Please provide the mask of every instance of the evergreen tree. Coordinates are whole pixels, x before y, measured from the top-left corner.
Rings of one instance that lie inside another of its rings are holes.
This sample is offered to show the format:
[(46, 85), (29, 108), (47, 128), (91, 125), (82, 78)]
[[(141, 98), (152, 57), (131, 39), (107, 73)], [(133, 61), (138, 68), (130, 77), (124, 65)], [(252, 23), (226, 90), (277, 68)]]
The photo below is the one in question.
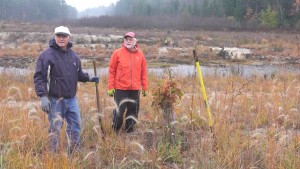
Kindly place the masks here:
[(202, 14), (201, 15), (205, 17), (210, 16), (209, 7), (209, 0), (205, 0), (203, 1), (202, 10)]
[[(67, 13), (71, 10), (68, 10), (68, 6), (65, 1), (66, 0), (0, 0), (0, 20), (16, 20), (31, 21), (46, 20), (50, 20), (66, 18), (71, 15)], [(72, 13), (77, 13), (77, 9), (73, 8)]]
[(274, 9), (273, 11), (270, 5), (268, 5), (267, 9), (262, 11), (260, 17), (261, 25), (264, 27), (269, 28), (273, 28), (277, 27), (278, 23), (277, 13)]
[(217, 0), (212, 0), (212, 1), (209, 5), (209, 11), (211, 16), (216, 16), (217, 17), (221, 16), (221, 13), (219, 5), (217, 4)]
[(294, 0), (283, 0), (279, 1), (281, 6), (282, 6), (283, 19), (280, 24), (283, 24), (285, 22), (292, 27), (293, 27), (297, 24), (297, 20), (299, 20), (300, 16), (299, 11), (297, 14), (296, 7), (295, 5), (294, 7)]
[(243, 22), (246, 14), (246, 10), (245, 1), (243, 0), (236, 0), (235, 2), (234, 15), (234, 19), (235, 17), (236, 21), (241, 22)]
[(223, 3), (224, 13), (226, 17), (230, 16), (234, 16), (235, 4), (236, 0), (224, 0)]
[(198, 0), (194, 0), (193, 3), (192, 13), (191, 14), (196, 16), (200, 16), (201, 15), (200, 4), (199, 2), (198, 4)]

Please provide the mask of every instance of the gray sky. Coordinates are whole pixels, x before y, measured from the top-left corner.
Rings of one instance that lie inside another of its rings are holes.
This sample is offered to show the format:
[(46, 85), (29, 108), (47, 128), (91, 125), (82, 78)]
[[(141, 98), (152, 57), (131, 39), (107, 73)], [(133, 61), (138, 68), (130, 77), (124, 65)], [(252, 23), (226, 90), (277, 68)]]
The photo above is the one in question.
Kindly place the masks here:
[(78, 11), (82, 11), (88, 8), (94, 8), (100, 6), (108, 6), (112, 3), (114, 3), (114, 4), (118, 1), (120, 0), (65, 0), (67, 4), (72, 6), (76, 8)]

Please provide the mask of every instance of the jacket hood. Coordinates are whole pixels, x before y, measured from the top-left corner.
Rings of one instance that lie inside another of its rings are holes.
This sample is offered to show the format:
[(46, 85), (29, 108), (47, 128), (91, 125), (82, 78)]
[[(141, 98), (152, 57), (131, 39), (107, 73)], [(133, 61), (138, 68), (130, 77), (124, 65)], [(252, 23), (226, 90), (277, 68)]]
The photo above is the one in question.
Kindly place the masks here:
[[(49, 40), (49, 47), (52, 47), (56, 49), (60, 48), (56, 43), (54, 38), (53, 38)], [(68, 50), (70, 48), (74, 45), (70, 42), (68, 42), (67, 47)]]

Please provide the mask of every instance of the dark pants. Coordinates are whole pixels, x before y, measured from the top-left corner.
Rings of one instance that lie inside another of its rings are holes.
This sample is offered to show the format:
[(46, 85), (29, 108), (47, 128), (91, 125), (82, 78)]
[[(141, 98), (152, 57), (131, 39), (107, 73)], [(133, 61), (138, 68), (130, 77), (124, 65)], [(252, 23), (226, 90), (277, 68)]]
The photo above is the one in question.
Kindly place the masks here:
[(139, 90), (116, 90), (114, 95), (114, 99), (116, 104), (116, 107), (113, 112), (112, 126), (115, 131), (119, 131), (121, 129), (123, 122), (123, 116), (126, 109), (126, 113), (125, 128), (126, 132), (132, 132), (135, 124), (136, 124), (138, 118), (139, 106)]

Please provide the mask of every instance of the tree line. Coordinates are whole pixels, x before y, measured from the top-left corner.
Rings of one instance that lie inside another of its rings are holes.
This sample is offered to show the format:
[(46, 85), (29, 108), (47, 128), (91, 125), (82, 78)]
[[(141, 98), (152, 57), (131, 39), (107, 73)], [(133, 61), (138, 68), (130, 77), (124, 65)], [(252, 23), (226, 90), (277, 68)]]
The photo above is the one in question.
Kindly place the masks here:
[(114, 11), (114, 15), (124, 16), (178, 16), (182, 17), (195, 16), (201, 17), (228, 18), (232, 17), (236, 21), (241, 24), (253, 23), (260, 22), (263, 26), (270, 27), (286, 26), (291, 27), (295, 26), (300, 19), (300, 15), (297, 4), (295, 0), (121, 0), (116, 3)]
[[(207, 18), (219, 20), (224, 20), (235, 21), (237, 27), (243, 27), (260, 26), (270, 28), (286, 27), (288, 28), (299, 27), (300, 13), (297, 3), (297, 0), (120, 0), (114, 5), (107, 7), (96, 7), (79, 13), (75, 8), (66, 4), (65, 0), (0, 0), (0, 20), (42, 21), (47, 21), (63, 19), (75, 19), (79, 16), (83, 17), (83, 19), (87, 19), (92, 16), (100, 15), (111, 16), (108, 18), (117, 20), (121, 17), (126, 17), (129, 19), (134, 19), (138, 17), (147, 18), (157, 18), (161, 17), (168, 18), (180, 21), (189, 20), (200, 20), (198, 18)], [(96, 19), (100, 19), (104, 17), (99, 17)]]
[(56, 20), (64, 18), (75, 18), (77, 15), (77, 11), (75, 8), (70, 6), (66, 4), (65, 0), (0, 0), (0, 20), (6, 20), (29, 21), (43, 21)]

